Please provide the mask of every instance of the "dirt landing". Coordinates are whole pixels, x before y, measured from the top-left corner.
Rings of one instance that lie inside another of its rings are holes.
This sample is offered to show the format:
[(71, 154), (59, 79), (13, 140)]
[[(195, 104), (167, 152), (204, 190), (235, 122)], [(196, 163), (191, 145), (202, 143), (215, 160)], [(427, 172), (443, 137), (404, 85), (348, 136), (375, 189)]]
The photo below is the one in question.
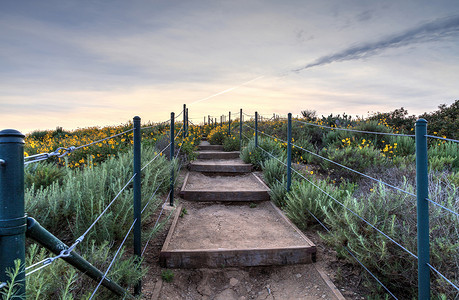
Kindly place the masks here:
[(263, 248), (273, 248), (297, 246), (310, 246), (310, 244), (277, 214), (270, 202), (264, 202), (250, 208), (248, 204), (234, 205), (226, 205), (216, 204), (212, 205), (198, 204), (183, 204), (188, 213), (180, 218), (168, 249), (217, 249), (221, 248), (230, 249)]
[(302, 299), (306, 300), (329, 299), (345, 299), (337, 297), (322, 278), (315, 266), (311, 265), (302, 265), (275, 267), (226, 268), (220, 269), (173, 270), (175, 276), (173, 282), (170, 283), (162, 282), (162, 287), (158, 299), (204, 299), (226, 300), (233, 299), (241, 300), (256, 299), (272, 299), (293, 300)]

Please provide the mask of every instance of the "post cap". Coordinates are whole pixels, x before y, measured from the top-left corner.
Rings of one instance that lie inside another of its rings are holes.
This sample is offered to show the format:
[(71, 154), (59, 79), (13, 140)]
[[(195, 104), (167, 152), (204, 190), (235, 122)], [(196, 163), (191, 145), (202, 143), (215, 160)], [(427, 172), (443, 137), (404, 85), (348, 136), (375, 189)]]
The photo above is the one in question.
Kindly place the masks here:
[(142, 119), (138, 116), (135, 116), (133, 119), (136, 121), (140, 120)]
[(416, 121), (416, 122), (427, 123), (428, 121), (423, 118), (421, 118)]
[(0, 143), (20, 143), (24, 144), (24, 141), (25, 135), (20, 132), (20, 131), (13, 129), (5, 129), (1, 131), (0, 132)]

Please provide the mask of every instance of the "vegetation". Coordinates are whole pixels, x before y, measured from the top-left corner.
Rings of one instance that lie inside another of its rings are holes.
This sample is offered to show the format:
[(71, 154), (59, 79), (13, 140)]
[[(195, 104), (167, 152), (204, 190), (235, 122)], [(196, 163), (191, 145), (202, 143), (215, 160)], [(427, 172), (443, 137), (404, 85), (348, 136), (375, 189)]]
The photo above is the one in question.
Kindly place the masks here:
[[(128, 133), (78, 150), (60, 159), (53, 157), (45, 162), (32, 163), (25, 167), (25, 190), (26, 212), (54, 235), (68, 245), (73, 244), (77, 238), (81, 237), (106, 207), (105, 213), (77, 246), (75, 251), (104, 273), (132, 224), (132, 212), (133, 184), (127, 184), (133, 176), (132, 165), (132, 135)], [(142, 130), (142, 151), (141, 164), (144, 169), (142, 173), (142, 207), (147, 207), (142, 215), (142, 220), (148, 220), (161, 203), (161, 196), (168, 191), (171, 165), (177, 171), (180, 163), (195, 158), (196, 140), (200, 140), (202, 133), (198, 128), (192, 128), (189, 137), (176, 137), (174, 159), (169, 162), (161, 141), (168, 139), (166, 129), (163, 125)], [(37, 299), (88, 299), (97, 284), (61, 260), (57, 260), (47, 267), (26, 277), (27, 297)], [(118, 127), (90, 128), (68, 132), (58, 128), (56, 131), (35, 132), (26, 137), (26, 155), (53, 151), (59, 147), (79, 146), (129, 129), (126, 124)], [(111, 268), (108, 277), (127, 289), (135, 284), (147, 271), (146, 267), (138, 268), (139, 262), (127, 250), (132, 247), (132, 240), (128, 239)], [(46, 258), (55, 256), (32, 241), (27, 240), (26, 267)], [(1, 292), (2, 299), (12, 299), (19, 283), (14, 281), (17, 272), (11, 270), (10, 275), (12, 279)], [(114, 294), (101, 286), (96, 295), (97, 299), (113, 299)], [(143, 239), (154, 235), (160, 226), (154, 228), (144, 228)], [(125, 190), (119, 193), (125, 185)], [(150, 197), (156, 192), (156, 196)]]
[[(263, 177), (271, 189), (271, 197), (300, 228), (305, 229), (318, 224), (316, 218), (331, 231), (321, 230), (321, 235), (325, 242), (338, 251), (338, 257), (358, 266), (356, 260), (348, 253), (347, 248), (386, 285), (397, 296), (404, 299), (417, 298), (417, 260), (364, 221), (365, 220), (416, 255), (416, 198), (367, 178), (330, 161), (333, 161), (414, 194), (415, 190), (415, 143), (412, 137), (380, 135), (336, 130), (335, 127), (374, 132), (414, 134), (414, 123), (417, 117), (411, 116), (402, 108), (392, 112), (374, 114), (366, 119), (354, 119), (345, 114), (336, 116), (318, 117), (314, 111), (302, 111), (303, 118), (294, 120), (292, 131), (293, 138), (292, 161), (293, 167), (301, 176), (294, 173), (290, 192), (286, 193), (286, 161), (287, 131), (285, 120), (278, 119), (258, 124), (259, 146), (267, 151), (255, 148), (253, 139), (242, 142), (245, 146), (241, 152), (241, 158), (263, 170)], [(429, 198), (454, 212), (459, 212), (458, 182), (459, 144), (436, 139), (429, 139)], [(459, 284), (458, 221), (456, 216), (437, 206), (430, 204), (431, 252), (431, 263), (457, 285)], [(441, 105), (438, 111), (420, 116), (428, 119), (429, 134), (456, 139), (459, 117), (458, 100), (451, 106)], [(432, 273), (432, 298), (455, 299), (457, 291), (440, 277)], [(372, 290), (371, 299), (384, 299), (384, 290), (365, 272), (361, 274), (367, 279), (364, 284)], [(252, 136), (253, 130), (246, 128), (244, 134)]]

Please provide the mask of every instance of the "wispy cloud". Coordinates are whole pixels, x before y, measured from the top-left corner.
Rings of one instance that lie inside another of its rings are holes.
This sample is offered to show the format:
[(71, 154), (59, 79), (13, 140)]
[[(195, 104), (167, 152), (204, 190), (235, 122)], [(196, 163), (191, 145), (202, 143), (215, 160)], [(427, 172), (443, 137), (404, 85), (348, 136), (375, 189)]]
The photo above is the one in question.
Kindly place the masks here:
[(292, 70), (292, 72), (299, 72), (309, 68), (342, 61), (356, 60), (371, 56), (390, 48), (396, 48), (418, 43), (436, 41), (459, 33), (459, 16), (452, 16), (454, 17), (443, 18), (427, 23), (399, 34), (387, 37), (376, 42), (363, 44), (351, 47), (337, 53), (324, 56), (302, 67)]

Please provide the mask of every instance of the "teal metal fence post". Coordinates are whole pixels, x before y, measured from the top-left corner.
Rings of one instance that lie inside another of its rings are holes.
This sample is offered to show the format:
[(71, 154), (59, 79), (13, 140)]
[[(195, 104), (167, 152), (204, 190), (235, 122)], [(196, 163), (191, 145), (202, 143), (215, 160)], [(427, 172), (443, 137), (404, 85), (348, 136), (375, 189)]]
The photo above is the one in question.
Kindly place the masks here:
[(189, 122), (188, 107), (186, 110), (186, 136), (189, 136)]
[(258, 114), (259, 113), (255, 112), (255, 147), (258, 147)]
[(184, 139), (186, 136), (186, 126), (185, 128), (186, 120), (186, 104), (183, 104), (183, 125), (182, 123), (183, 130), (183, 134), (182, 135)]
[(174, 112), (171, 112), (170, 136), (170, 157), (171, 167), (170, 188), (170, 206), (174, 206), (174, 175), (175, 173), (174, 162), (175, 148), (174, 150), (175, 137), (175, 133), (174, 122), (175, 116)]
[(228, 123), (229, 127), (228, 125), (228, 136), (232, 135), (231, 134), (231, 112), (229, 112), (229, 116)]
[(240, 150), (242, 150), (242, 133), (243, 125), (242, 121), (243, 123), (242, 118), (242, 109), (240, 109), (240, 122), (239, 126), (240, 124), (239, 128), (240, 132), (239, 131), (240, 145)]
[(430, 269), (428, 265), (430, 258), (429, 225), (429, 208), (427, 199), (428, 197), (428, 166), (427, 143), (427, 121), (424, 119), (417, 120), (415, 125), (416, 153), (416, 172), (417, 206), (417, 243), (418, 265), (418, 299), (430, 299)]
[[(134, 205), (133, 209), (134, 213), (133, 219), (136, 220), (134, 226), (133, 230), (134, 242), (134, 255), (138, 264), (141, 260), (141, 119), (138, 115), (133, 118), (134, 131), (133, 134), (133, 169), (135, 176), (133, 180)], [(134, 287), (134, 294), (138, 296), (141, 292), (141, 280)]]
[(291, 119), (292, 115), (290, 112), (288, 115), (287, 140), (288, 138), (287, 147), (287, 190), (289, 193), (291, 186), (291, 176), (292, 172), (291, 167), (291, 155), (292, 143), (291, 145), (292, 139), (292, 121)]
[(25, 298), (25, 234), (27, 226), (27, 221), (24, 210), (25, 205), (24, 200), (24, 136), (21, 132), (12, 129), (0, 130), (0, 284), (10, 280), (6, 273), (7, 269), (15, 269), (14, 260), (20, 260), (21, 265), (19, 274), (15, 280), (19, 285), (19, 289), (16, 295), (19, 298)]

